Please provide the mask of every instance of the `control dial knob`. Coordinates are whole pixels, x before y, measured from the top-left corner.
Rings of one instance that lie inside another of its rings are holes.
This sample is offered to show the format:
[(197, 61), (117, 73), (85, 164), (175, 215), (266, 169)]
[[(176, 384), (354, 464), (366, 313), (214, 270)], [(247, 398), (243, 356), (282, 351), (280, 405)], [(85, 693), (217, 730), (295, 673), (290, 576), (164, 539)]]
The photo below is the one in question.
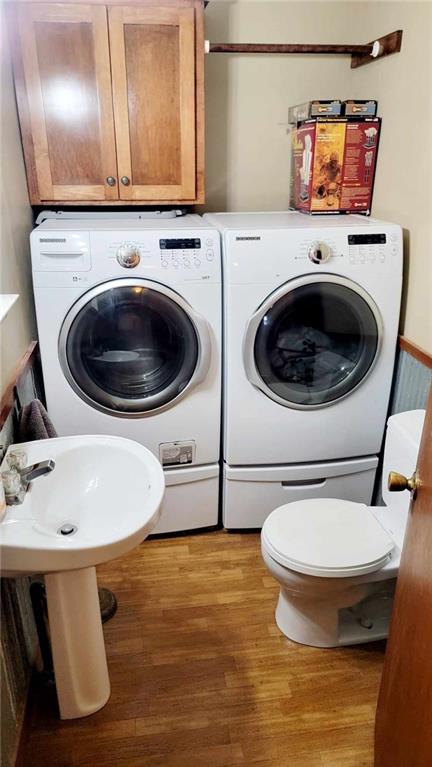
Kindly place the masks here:
[(315, 264), (319, 264), (327, 262), (331, 256), (331, 250), (329, 246), (325, 243), (321, 242), (314, 242), (310, 248), (308, 254), (309, 259)]
[(139, 264), (140, 260), (140, 255), (139, 250), (134, 244), (125, 243), (120, 246), (117, 251), (116, 256), (118, 262), (122, 267), (127, 268), (131, 268), (135, 267)]

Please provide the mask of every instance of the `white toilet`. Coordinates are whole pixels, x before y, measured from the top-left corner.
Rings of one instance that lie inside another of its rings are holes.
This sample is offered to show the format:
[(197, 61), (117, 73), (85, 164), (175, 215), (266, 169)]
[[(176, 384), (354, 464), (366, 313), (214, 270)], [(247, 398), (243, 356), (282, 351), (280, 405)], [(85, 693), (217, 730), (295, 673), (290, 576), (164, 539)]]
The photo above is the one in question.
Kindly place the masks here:
[(269, 571), (280, 584), (280, 592), (276, 612), (276, 621), (279, 628), (288, 638), (303, 644), (320, 647), (333, 647), (381, 639), (387, 636), (395, 587), (410, 501), (409, 491), (390, 493), (387, 488), (387, 478), (390, 471), (397, 471), (408, 477), (415, 471), (425, 411), (415, 410), (391, 416), (387, 424), (382, 481), (382, 494), (386, 506), (369, 507), (363, 504), (336, 499), (314, 499), (289, 503), (274, 510), (265, 521), (261, 537), (263, 559)]

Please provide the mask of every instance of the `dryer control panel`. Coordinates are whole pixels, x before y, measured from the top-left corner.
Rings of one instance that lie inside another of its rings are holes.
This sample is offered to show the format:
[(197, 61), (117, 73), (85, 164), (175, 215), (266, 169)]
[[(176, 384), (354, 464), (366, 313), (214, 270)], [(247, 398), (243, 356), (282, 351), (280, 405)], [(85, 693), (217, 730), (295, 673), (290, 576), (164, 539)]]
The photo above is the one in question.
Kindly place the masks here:
[(342, 238), (325, 238), (317, 240), (309, 239), (302, 242), (299, 249), (297, 260), (308, 258), (313, 264), (322, 265), (345, 257), (351, 265), (384, 264), (389, 258), (397, 256), (401, 251), (400, 238), (396, 232), (387, 233), (381, 232), (378, 233), (358, 233), (348, 234)]
[[(229, 229), (223, 233), (225, 278), (228, 284), (262, 284), (273, 285), (275, 289), (284, 282), (304, 274), (327, 272), (352, 277), (358, 274), (360, 280), (373, 280), (377, 274), (392, 275), (391, 279), (397, 280), (402, 268), (403, 247), (402, 230), (398, 225), (353, 216), (339, 217), (334, 220), (322, 216), (309, 218), (301, 214), (301, 221), (296, 216), (291, 227), (251, 229)], [(300, 226), (304, 218), (306, 222)]]
[(393, 232), (389, 234), (383, 233), (351, 234), (348, 235), (348, 255), (350, 263), (355, 264), (372, 264), (376, 262), (385, 263), (387, 255), (396, 256), (399, 252), (398, 235)]
[(309, 258), (312, 262), (317, 264), (324, 263), (329, 260), (332, 254), (331, 247), (324, 242), (315, 242), (309, 249), (308, 254)]

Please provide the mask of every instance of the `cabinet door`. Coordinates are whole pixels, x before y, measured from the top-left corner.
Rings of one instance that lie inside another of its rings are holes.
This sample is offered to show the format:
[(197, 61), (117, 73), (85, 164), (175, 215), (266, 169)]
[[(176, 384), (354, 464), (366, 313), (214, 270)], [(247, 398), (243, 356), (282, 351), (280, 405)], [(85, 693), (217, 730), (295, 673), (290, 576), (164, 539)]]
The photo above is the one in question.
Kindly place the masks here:
[[(108, 36), (107, 13), (104, 6), (22, 3), (17, 9), (20, 50), (18, 79), (22, 80), (18, 93), (30, 191), (33, 203), (48, 201), (90, 201), (118, 199), (118, 192)], [(114, 186), (109, 185), (107, 177), (115, 178)]]
[(196, 191), (195, 70), (194, 8), (121, 6), (109, 8), (110, 43), (120, 198), (126, 200), (171, 201), (194, 200)]

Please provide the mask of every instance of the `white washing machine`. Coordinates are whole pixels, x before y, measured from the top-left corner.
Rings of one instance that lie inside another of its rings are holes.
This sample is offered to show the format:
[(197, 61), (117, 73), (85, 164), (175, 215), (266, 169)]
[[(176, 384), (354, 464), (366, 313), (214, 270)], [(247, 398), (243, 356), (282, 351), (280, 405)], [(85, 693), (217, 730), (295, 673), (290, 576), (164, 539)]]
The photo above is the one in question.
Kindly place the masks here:
[(48, 410), (59, 434), (106, 433), (134, 439), (148, 447), (163, 463), (167, 489), (156, 534), (212, 526), (218, 523), (221, 385), (221, 281), (219, 233), (195, 214), (166, 220), (143, 220), (140, 216), (123, 218), (110, 214), (106, 217), (46, 220), (31, 233), (32, 268), (37, 319)]
[(311, 217), (295, 212), (236, 214), (206, 214), (204, 219), (222, 233), (224, 296), (225, 345), (224, 358), (224, 523), (227, 528), (259, 527), (274, 508), (289, 501), (312, 497), (335, 497), (370, 503), (378, 455), (383, 437), (393, 371), (398, 326), (402, 278), (402, 232), (399, 226), (359, 216)]

